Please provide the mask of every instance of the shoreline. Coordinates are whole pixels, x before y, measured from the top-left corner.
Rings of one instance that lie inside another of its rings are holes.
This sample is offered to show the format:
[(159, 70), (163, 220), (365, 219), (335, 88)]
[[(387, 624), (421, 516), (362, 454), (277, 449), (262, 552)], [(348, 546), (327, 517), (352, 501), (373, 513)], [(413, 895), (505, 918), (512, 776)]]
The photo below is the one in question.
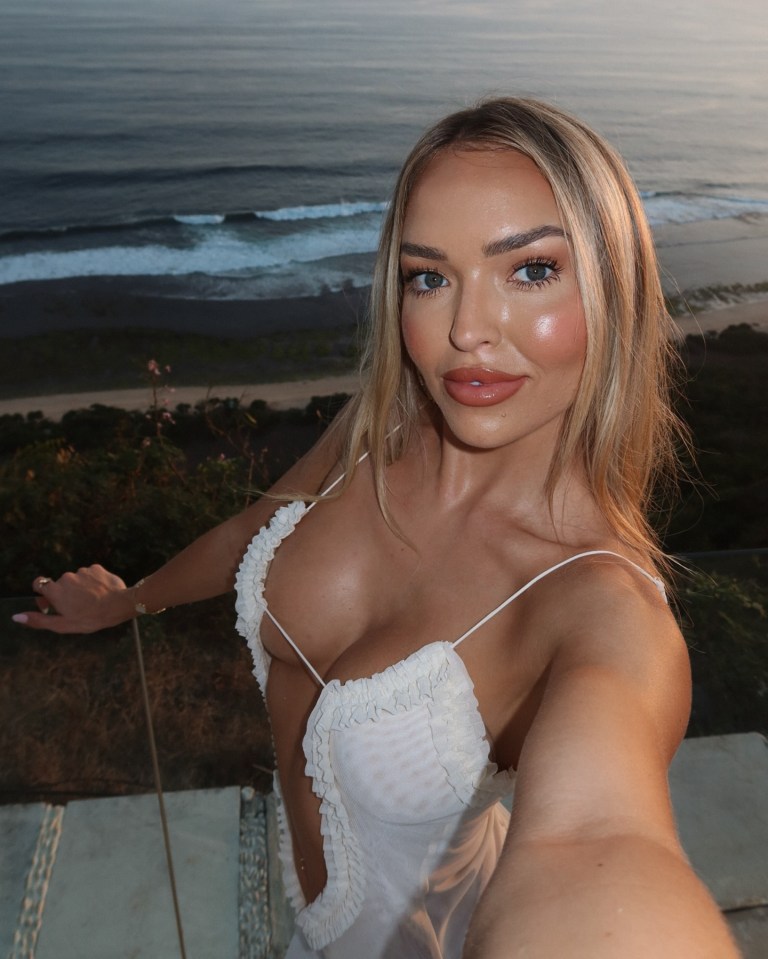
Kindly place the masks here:
[[(246, 280), (243, 286), (246, 298), (210, 299), (195, 296), (196, 277), (170, 276), (156, 277), (132, 276), (128, 277), (93, 277), (31, 281), (0, 286), (0, 341), (18, 339), (45, 333), (78, 329), (105, 330), (143, 328), (237, 338), (358, 323), (366, 312), (369, 287), (350, 287), (341, 291), (292, 298), (248, 299)], [(747, 213), (741, 216), (653, 227), (653, 232), (665, 294), (690, 301), (696, 309), (706, 310), (720, 306), (715, 288), (760, 287), (768, 295), (768, 214)]]
[(746, 286), (766, 283), (768, 279), (768, 215), (747, 213), (740, 216), (678, 224), (665, 224), (652, 229), (661, 271), (662, 283), (666, 295), (680, 294), (686, 295), (715, 287)]
[[(146, 409), (150, 404), (148, 387), (111, 390), (109, 372), (95, 368), (90, 347), (118, 332), (124, 339), (120, 348), (129, 350), (134, 342), (140, 343), (141, 355), (153, 356), (152, 336), (182, 337), (198, 334), (226, 341), (231, 356), (241, 360), (247, 351), (237, 343), (277, 336), (281, 343), (301, 344), (303, 335), (322, 330), (335, 343), (337, 329), (351, 341), (366, 315), (370, 288), (352, 288), (311, 297), (255, 300), (249, 299), (208, 300), (183, 297), (195, 284), (186, 284), (184, 277), (147, 278), (103, 277), (0, 285), (0, 346), (9, 361), (8, 384), (13, 383), (14, 345), (47, 334), (87, 331), (88, 338), (78, 338), (78, 355), (67, 354), (69, 372), (56, 376), (55, 342), (26, 378), (23, 372), (9, 397), (0, 401), (0, 414), (38, 411), (55, 416), (96, 403)], [(691, 312), (675, 318), (682, 335), (707, 335), (739, 323), (768, 331), (768, 215), (750, 213), (743, 216), (655, 227), (654, 235), (665, 293), (678, 303), (689, 305)], [(209, 381), (204, 346), (194, 359), (198, 369), (185, 362), (173, 370), (180, 384), (196, 380), (207, 385), (176, 385), (173, 403), (196, 402), (212, 394), (264, 400), (277, 408), (306, 405), (313, 395), (353, 391), (358, 379), (354, 373), (335, 374), (334, 368), (317, 363), (318, 380), (312, 377), (313, 354), (302, 353), (299, 361), (252, 369), (250, 362), (212, 364)]]

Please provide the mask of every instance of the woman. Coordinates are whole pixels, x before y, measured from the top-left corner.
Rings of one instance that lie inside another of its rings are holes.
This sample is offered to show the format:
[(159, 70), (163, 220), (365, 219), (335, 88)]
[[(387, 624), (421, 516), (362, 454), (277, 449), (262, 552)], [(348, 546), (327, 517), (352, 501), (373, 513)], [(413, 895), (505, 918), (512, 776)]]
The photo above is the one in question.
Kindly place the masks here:
[[(384, 228), (372, 294), (372, 326), (361, 391), (316, 447), (259, 503), (205, 536), (135, 588), (97, 566), (34, 585), (55, 616), (25, 614), (27, 625), (62, 632), (95, 630), (145, 612), (209, 597), (237, 586), (238, 627), (248, 641), (271, 716), (282, 801), (284, 880), (299, 915), (289, 957), (367, 957), (727, 957), (736, 955), (716, 907), (688, 867), (676, 839), (666, 786), (666, 768), (685, 730), (689, 706), (688, 657), (657, 574), (664, 561), (645, 520), (649, 491), (672, 457), (676, 426), (667, 401), (666, 362), (670, 336), (651, 239), (635, 189), (617, 155), (585, 125), (543, 102), (502, 98), (450, 116), (423, 135), (403, 167)], [(517, 770), (512, 824), (498, 800), (511, 790)]]

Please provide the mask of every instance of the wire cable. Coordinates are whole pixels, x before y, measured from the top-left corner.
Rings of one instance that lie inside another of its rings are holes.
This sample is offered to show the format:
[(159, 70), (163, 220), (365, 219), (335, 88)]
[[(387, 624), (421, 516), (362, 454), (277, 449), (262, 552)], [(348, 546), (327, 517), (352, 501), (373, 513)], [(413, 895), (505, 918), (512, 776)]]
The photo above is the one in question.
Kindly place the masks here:
[(187, 959), (186, 954), (182, 922), (177, 893), (171, 846), (165, 808), (150, 705), (141, 641), (137, 618), (133, 618), (132, 623), (147, 726), (149, 743), (156, 789), (158, 799), (169, 878), (174, 909), (181, 959)]

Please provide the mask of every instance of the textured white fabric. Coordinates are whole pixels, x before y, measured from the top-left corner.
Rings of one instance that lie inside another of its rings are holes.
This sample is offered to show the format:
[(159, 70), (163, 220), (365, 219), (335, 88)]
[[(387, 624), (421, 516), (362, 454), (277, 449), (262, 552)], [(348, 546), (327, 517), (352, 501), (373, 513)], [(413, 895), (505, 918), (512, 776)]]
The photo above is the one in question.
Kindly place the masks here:
[[(307, 512), (306, 504), (295, 502), (278, 508), (272, 519), (252, 540), (237, 575), (237, 629), (246, 639), (253, 656), (255, 675), (264, 694), (271, 660), (258, 635), (265, 610), (322, 687), (308, 721), (303, 744), (307, 771), (320, 804), (327, 886), (312, 903), (305, 902), (298, 879), (277, 773), (275, 779), (280, 829), (280, 854), (285, 888), (296, 912), (297, 930), (286, 959), (458, 959), (475, 903), (494, 870), (510, 818), (498, 799), (512, 792), (513, 776), (493, 765), (471, 679), (455, 647), (474, 631), (475, 627), (454, 642), (430, 642), (403, 660), (370, 677), (326, 684), (266, 607), (264, 586), (267, 570), (278, 546)], [(542, 573), (481, 620), (480, 626), (544, 575), (579, 557), (608, 551), (588, 551)]]
[[(494, 869), (506, 831), (508, 814), (497, 800), (512, 790), (512, 777), (489, 761), (489, 750), (469, 675), (450, 642), (434, 642), (370, 678), (324, 684), (309, 719), (303, 746), (314, 790), (321, 800), (321, 825), (328, 880), (324, 890), (312, 903), (305, 903), (299, 883), (277, 775), (275, 780), (280, 828), (280, 854), (285, 887), (297, 914), (297, 932), (287, 955), (292, 959), (321, 956), (332, 959), (451, 959), (460, 955), (466, 929), (478, 897)], [(246, 639), (254, 658), (254, 672), (264, 693), (271, 659), (258, 638), (266, 605), (263, 593), (266, 571), (280, 543), (307, 511), (302, 502), (280, 507), (269, 524), (252, 541), (237, 576), (237, 628)]]

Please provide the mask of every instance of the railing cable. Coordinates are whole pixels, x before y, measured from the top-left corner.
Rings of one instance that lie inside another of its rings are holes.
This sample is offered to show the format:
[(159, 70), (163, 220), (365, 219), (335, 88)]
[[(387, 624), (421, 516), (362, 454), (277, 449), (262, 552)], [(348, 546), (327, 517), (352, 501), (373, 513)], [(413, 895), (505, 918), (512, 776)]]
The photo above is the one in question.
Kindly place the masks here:
[(187, 959), (186, 954), (182, 922), (177, 893), (171, 846), (162, 788), (160, 772), (154, 733), (141, 641), (137, 618), (133, 618), (132, 625), (138, 662), (151, 756), (155, 783), (159, 806), (168, 871), (175, 916), (181, 959)]

